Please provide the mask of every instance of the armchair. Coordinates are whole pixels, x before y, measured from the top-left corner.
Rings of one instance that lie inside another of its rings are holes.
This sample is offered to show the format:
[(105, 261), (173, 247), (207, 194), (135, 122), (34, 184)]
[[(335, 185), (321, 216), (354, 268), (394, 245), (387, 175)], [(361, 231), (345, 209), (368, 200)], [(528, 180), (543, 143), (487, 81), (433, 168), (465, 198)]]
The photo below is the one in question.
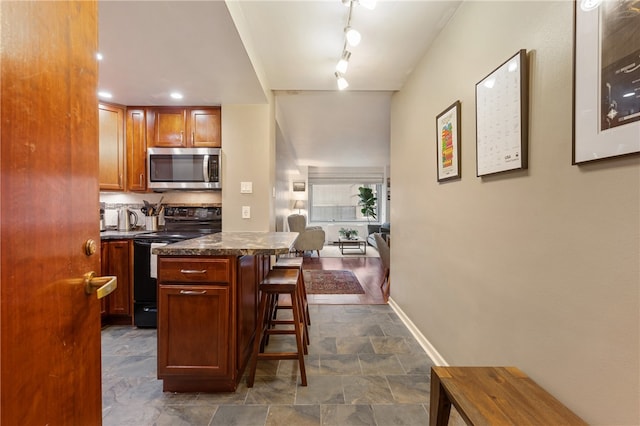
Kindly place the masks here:
[(319, 257), (320, 255), (320, 250), (323, 248), (325, 239), (325, 231), (319, 226), (306, 226), (306, 216), (299, 214), (293, 214), (287, 217), (290, 231), (299, 233), (299, 235), (294, 243), (295, 253), (302, 252), (304, 256), (304, 251), (317, 251)]

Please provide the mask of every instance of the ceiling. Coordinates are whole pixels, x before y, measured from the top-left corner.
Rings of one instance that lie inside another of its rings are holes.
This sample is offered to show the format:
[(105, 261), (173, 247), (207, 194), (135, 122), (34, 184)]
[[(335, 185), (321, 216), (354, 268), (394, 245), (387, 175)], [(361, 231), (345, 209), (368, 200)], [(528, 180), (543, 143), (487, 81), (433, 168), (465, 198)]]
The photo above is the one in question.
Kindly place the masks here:
[[(362, 43), (353, 49), (346, 77), (350, 85), (346, 91), (337, 91), (334, 71), (344, 45), (344, 29), (349, 11), (339, 0), (299, 0), (277, 1), (266, 0), (194, 1), (121, 1), (99, 0), (99, 49), (104, 56), (99, 69), (99, 89), (113, 93), (112, 102), (130, 106), (163, 105), (213, 105), (266, 103), (265, 90), (275, 90), (279, 146), (285, 145), (301, 165), (332, 166), (384, 166), (389, 164), (390, 105), (392, 93), (400, 89), (419, 60), (459, 5), (460, 1), (400, 0), (378, 1), (375, 10), (368, 10), (358, 4), (353, 5), (351, 24), (362, 33)], [(182, 91), (184, 98), (178, 101), (169, 98), (170, 91)]]

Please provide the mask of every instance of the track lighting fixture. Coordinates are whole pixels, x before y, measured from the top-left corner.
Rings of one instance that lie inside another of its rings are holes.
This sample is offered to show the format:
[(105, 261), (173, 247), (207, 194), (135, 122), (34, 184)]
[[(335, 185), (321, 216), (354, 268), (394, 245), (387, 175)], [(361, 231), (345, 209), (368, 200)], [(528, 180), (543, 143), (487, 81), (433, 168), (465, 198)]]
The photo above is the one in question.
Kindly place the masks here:
[(348, 66), (348, 62), (350, 58), (351, 54), (348, 50), (344, 50), (341, 58), (336, 66), (336, 71), (340, 72), (342, 74), (346, 73)]
[(349, 8), (346, 24), (344, 29), (345, 39), (341, 57), (336, 66), (335, 76), (337, 80), (338, 88), (340, 90), (346, 89), (349, 85), (347, 81), (344, 77), (348, 67), (351, 53), (346, 47), (351, 46), (356, 47), (361, 41), (361, 34), (351, 26), (351, 21), (353, 12), (354, 4), (359, 4), (366, 8), (372, 10), (375, 6), (377, 0), (341, 0), (342, 3)]
[(336, 71), (335, 74), (335, 76), (337, 80), (338, 89), (341, 90), (342, 90), (346, 89), (349, 85), (347, 81), (341, 73)]

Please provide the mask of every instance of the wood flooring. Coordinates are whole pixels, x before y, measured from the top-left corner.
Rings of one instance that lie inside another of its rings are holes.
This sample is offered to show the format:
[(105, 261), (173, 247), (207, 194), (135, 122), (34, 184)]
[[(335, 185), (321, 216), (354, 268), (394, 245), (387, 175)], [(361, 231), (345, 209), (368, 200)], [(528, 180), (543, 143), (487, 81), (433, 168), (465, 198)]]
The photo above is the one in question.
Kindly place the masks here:
[(308, 304), (386, 304), (380, 286), (383, 279), (383, 267), (380, 258), (376, 257), (352, 257), (348, 258), (322, 257), (304, 257), (303, 268), (307, 270), (313, 269), (328, 270), (349, 270), (354, 273), (365, 291), (365, 294), (307, 294)]

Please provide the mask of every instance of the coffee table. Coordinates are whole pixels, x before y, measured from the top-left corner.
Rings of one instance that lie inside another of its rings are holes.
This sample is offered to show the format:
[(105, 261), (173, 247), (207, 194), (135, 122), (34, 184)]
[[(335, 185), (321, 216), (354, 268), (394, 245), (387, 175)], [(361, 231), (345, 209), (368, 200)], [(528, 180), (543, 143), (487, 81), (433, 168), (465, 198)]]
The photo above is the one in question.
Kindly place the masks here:
[(350, 254), (366, 254), (366, 250), (367, 244), (366, 240), (359, 238), (353, 239), (349, 239), (339, 238), (338, 243), (341, 254), (345, 255), (345, 249), (350, 250), (357, 250), (357, 252)]

